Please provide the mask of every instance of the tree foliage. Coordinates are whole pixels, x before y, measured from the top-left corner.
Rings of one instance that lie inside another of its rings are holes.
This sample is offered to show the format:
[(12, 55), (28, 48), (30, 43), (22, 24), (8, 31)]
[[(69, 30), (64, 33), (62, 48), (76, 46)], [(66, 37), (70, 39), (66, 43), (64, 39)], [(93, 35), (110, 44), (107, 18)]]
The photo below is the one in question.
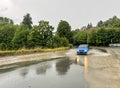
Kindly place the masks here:
[(32, 23), (33, 25), (32, 19), (29, 13), (27, 13), (24, 17), (22, 23), (23, 24), (29, 28), (30, 30), (32, 27)]
[(0, 17), (0, 24), (14, 24), (13, 20), (9, 18), (5, 17)]
[(25, 27), (21, 25), (22, 26), (17, 27), (17, 29), (14, 36), (12, 42), (12, 46), (13, 44), (14, 49), (18, 49), (23, 47), (27, 47), (28, 43), (29, 30), (25, 30), (27, 29)]
[(71, 33), (71, 27), (67, 21), (65, 21), (61, 20), (58, 25), (57, 30), (57, 35), (61, 37), (65, 37), (66, 38), (70, 41)]
[(87, 43), (87, 33), (84, 31), (79, 31), (74, 37), (74, 44), (77, 45), (84, 43)]
[(32, 19), (30, 16), (30, 14), (26, 14), (23, 19), (22, 24), (18, 25), (13, 24), (13, 20), (9, 19), (11, 18), (4, 17), (0, 17), (0, 50), (4, 50), (19, 49), (24, 47), (27, 48), (44, 47), (42, 48), (48, 47), (53, 48), (65, 46), (65, 47), (70, 45), (70, 43), (76, 45), (78, 45), (82, 43), (88, 43), (92, 45), (101, 46), (107, 46), (111, 43), (120, 43), (120, 18), (119, 18), (115, 16), (105, 21), (102, 21), (102, 20), (97, 23), (96, 27), (93, 27), (91, 23), (89, 25), (85, 26), (84, 25), (81, 29), (71, 30), (71, 27), (67, 21), (63, 21), (61, 20), (58, 25), (56, 34), (54, 35), (53, 33), (54, 27), (50, 25), (48, 21), (41, 20), (38, 25), (34, 25), (32, 28)]
[(11, 49), (12, 45), (11, 47), (11, 42), (14, 36), (16, 28), (15, 26), (8, 24), (7, 25), (1, 26), (0, 29), (0, 44), (1, 42), (3, 46), (4, 43), (6, 46), (6, 48)]
[(49, 22), (47, 21), (40, 21), (38, 26), (35, 26), (31, 32), (30, 33), (29, 41), (31, 41), (33, 45), (33, 46), (37, 46), (35, 45), (45, 47), (46, 46), (47, 47), (51, 47), (52, 45), (52, 40), (53, 36), (52, 32), (54, 28), (50, 25), (49, 26)]
[(120, 43), (120, 34), (119, 36), (120, 32), (120, 28), (94, 28), (94, 30), (89, 34), (88, 39), (90, 44), (100, 46), (107, 46), (111, 43)]
[(92, 28), (92, 26), (93, 28), (92, 23), (89, 23), (86, 28), (86, 30)]
[[(92, 27), (91, 25), (91, 28), (87, 27), (89, 28), (88, 31), (86, 27), (86, 29), (82, 28), (83, 29), (85, 29), (81, 31), (83, 32), (79, 31), (81, 32), (78, 31), (78, 33), (74, 31), (75, 32), (74, 35), (74, 44), (77, 45), (81, 43), (88, 43), (92, 45), (101, 46), (107, 46), (111, 43), (120, 43), (120, 19), (117, 17), (115, 16), (105, 21), (99, 21), (96, 27)], [(87, 41), (87, 42), (84, 41), (88, 40)], [(88, 36), (85, 36), (86, 35)]]

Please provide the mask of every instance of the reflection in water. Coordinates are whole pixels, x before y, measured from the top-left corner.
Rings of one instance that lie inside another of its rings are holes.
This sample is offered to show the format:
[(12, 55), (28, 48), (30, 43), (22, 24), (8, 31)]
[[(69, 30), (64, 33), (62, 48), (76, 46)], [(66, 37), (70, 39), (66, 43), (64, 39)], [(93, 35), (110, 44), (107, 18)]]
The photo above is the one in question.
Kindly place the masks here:
[[(88, 87), (84, 87), (86, 86), (86, 82), (84, 76), (84, 67), (82, 66), (77, 65), (73, 64), (73, 60), (67, 57), (66, 58), (62, 58), (55, 60), (44, 62), (36, 64), (30, 66), (26, 66), (21, 68), (19, 68), (11, 72), (3, 74), (0, 74), (0, 88), (90, 88)], [(81, 60), (84, 60), (83, 57), (80, 57), (80, 60), (82, 62)], [(55, 81), (51, 81), (51, 79), (53, 80)], [(6, 84), (7, 82), (7, 86)], [(43, 75), (44, 74), (46, 75)]]
[(78, 55), (77, 54), (76, 63), (77, 64), (81, 63), (79, 62), (80, 60), (80, 56)]
[[(88, 74), (88, 57), (86, 56), (84, 56), (84, 75), (85, 79), (87, 80)], [(89, 85), (87, 85), (86, 86), (86, 88), (89, 88)], [(87, 84), (88, 84), (87, 81), (86, 81)]]
[(1, 66), (0, 69), (0, 74), (13, 71), (17, 68), (6, 68), (8, 69), (4, 68), (4, 70)]
[[(87, 74), (88, 72), (88, 57), (87, 56), (83, 56), (77, 55), (77, 58), (75, 59), (75, 63), (80, 65), (83, 66), (84, 66), (84, 73)], [(83, 59), (84, 62), (82, 62)]]
[(87, 56), (84, 56), (84, 73), (87, 74), (88, 72), (88, 60)]
[(36, 74), (39, 74), (37, 75), (41, 74), (45, 74), (47, 70), (47, 69), (51, 68), (51, 65), (49, 64), (44, 64), (40, 65), (40, 66), (36, 68)]
[(28, 75), (28, 70), (29, 69), (26, 68), (22, 69), (20, 73), (22, 75), (20, 76), (26, 77), (27, 73)]
[(70, 64), (73, 62), (69, 60), (71, 59), (67, 58), (66, 58), (59, 60), (56, 64), (56, 71), (57, 71), (59, 75), (65, 75), (68, 70), (69, 70), (70, 66)]
[(75, 60), (75, 63), (79, 65), (84, 66), (83, 58), (85, 58), (79, 55), (78, 54)]
[[(84, 74), (85, 80), (87, 80), (88, 70), (88, 57), (86, 55), (84, 56), (77, 55), (77, 57), (75, 61), (75, 63), (81, 65), (82, 59), (83, 61), (82, 65), (83, 64), (82, 66), (84, 66)], [(85, 85), (86, 87), (84, 88), (89, 88), (87, 84)]]

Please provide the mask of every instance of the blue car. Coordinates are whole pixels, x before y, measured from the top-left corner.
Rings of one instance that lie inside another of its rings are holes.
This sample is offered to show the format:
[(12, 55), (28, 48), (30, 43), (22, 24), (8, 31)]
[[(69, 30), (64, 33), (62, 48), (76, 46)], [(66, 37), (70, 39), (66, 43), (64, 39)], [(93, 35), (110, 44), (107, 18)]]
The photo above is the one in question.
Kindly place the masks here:
[(89, 45), (87, 44), (80, 44), (77, 50), (77, 55), (82, 54), (87, 54), (89, 50)]

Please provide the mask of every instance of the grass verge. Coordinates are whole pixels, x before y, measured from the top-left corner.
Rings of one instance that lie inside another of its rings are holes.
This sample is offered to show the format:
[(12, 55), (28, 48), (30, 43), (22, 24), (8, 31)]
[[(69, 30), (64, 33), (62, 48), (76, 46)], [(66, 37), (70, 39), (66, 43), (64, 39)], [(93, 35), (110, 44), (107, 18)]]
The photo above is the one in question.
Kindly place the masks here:
[(58, 48), (39, 48), (31, 49), (27, 49), (23, 48), (19, 50), (12, 50), (0, 51), (0, 57), (7, 56), (17, 55), (30, 54), (35, 53), (46, 52), (50, 52), (55, 51), (66, 50), (70, 48), (68, 47), (60, 47)]

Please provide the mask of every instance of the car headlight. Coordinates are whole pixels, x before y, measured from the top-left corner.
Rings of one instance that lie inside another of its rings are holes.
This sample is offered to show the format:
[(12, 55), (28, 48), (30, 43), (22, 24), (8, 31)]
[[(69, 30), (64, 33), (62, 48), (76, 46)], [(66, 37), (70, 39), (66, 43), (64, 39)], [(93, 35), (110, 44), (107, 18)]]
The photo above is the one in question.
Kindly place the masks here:
[(87, 52), (87, 50), (83, 50), (86, 52)]

